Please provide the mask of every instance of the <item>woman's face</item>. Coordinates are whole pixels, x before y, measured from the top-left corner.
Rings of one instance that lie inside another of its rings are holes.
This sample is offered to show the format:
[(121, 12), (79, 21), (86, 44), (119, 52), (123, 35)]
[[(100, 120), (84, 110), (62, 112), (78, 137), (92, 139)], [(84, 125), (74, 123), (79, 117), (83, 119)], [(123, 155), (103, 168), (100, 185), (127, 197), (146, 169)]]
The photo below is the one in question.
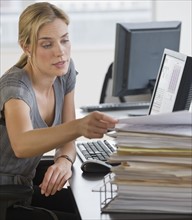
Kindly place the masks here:
[(38, 36), (36, 51), (34, 58), (33, 56), (33, 61), (32, 63), (33, 67), (42, 73), (51, 76), (60, 76), (67, 73), (69, 65), (70, 60), (71, 46), (69, 39), (68, 31), (68, 27), (64, 21), (60, 19), (56, 19), (51, 23), (49, 23), (43, 26), (40, 30)]

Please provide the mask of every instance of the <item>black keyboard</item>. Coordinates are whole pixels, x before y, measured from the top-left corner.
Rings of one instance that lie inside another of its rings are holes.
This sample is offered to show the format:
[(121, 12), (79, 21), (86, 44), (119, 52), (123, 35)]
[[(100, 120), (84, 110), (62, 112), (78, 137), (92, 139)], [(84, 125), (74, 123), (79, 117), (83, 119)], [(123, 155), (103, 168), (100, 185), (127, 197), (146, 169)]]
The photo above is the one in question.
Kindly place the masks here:
[(84, 162), (88, 160), (99, 160), (105, 162), (106, 162), (110, 155), (116, 150), (115, 145), (114, 145), (108, 141), (106, 140), (96, 140), (94, 141), (90, 141), (78, 142), (76, 143), (77, 149), (77, 153), (78, 155), (81, 159)]
[(124, 103), (104, 103), (96, 105), (88, 105), (82, 106), (79, 108), (86, 112), (99, 111), (116, 111), (123, 110), (144, 109), (149, 108), (150, 102), (128, 102)]

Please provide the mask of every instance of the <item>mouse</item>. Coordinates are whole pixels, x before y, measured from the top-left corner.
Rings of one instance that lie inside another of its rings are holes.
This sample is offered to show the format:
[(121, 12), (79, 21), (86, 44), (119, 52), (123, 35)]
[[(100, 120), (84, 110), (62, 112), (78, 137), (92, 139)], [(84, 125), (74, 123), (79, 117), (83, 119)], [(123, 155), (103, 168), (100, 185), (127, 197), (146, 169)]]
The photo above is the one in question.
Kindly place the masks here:
[(110, 172), (110, 170), (112, 166), (109, 164), (105, 162), (98, 160), (88, 160), (84, 162), (83, 162), (81, 166), (81, 170), (84, 172), (89, 173), (103, 173)]

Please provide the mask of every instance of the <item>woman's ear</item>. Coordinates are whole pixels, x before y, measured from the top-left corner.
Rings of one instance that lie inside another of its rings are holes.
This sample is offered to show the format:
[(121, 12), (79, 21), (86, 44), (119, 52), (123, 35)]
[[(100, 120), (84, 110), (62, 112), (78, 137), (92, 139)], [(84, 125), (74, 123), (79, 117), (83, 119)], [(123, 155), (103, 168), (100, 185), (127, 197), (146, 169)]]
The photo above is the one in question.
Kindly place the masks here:
[(21, 41), (20, 44), (20, 45), (24, 52), (27, 56), (31, 56), (30, 48), (29, 45), (23, 45)]
[(31, 54), (27, 49), (26, 53), (28, 57), (31, 57)]

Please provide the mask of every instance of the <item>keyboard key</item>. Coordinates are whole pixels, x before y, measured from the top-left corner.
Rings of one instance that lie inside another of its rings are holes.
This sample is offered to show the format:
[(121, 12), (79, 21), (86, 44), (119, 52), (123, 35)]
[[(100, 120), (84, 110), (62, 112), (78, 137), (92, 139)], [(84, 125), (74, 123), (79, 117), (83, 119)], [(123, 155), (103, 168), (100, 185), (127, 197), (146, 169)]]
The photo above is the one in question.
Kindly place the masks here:
[(118, 103), (103, 103), (95, 105), (88, 105), (79, 107), (84, 111), (86, 112), (99, 111), (113, 111), (126, 110), (139, 109), (143, 109), (147, 108), (148, 109), (150, 105), (150, 102), (142, 101), (138, 101), (140, 102), (134, 102)]
[(77, 143), (77, 153), (83, 161), (90, 160), (88, 159), (93, 159), (98, 160), (105, 161), (108, 159), (112, 152), (116, 151), (115, 150), (114, 146), (112, 146), (107, 140), (103, 141), (99, 140), (97, 141), (90, 141), (79, 143)]

